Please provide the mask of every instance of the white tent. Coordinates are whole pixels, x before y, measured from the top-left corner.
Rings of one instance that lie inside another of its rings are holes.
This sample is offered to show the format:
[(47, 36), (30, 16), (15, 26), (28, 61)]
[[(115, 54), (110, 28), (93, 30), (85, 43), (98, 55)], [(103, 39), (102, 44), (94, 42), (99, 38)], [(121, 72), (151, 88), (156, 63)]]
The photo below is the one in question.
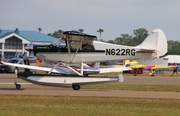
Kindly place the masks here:
[(168, 55), (166, 56), (162, 59), (167, 60), (168, 60), (168, 64), (171, 64), (175, 62), (175, 63), (180, 64), (180, 55)]

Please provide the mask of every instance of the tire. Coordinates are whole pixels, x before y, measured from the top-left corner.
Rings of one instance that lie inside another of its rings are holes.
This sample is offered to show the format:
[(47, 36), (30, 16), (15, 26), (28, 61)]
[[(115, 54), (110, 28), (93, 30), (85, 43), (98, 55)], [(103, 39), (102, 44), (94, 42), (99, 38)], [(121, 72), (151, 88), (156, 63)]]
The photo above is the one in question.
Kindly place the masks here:
[(16, 84), (16, 89), (20, 89), (21, 87), (21, 85), (20, 84)]
[(75, 90), (79, 90), (80, 89), (80, 85), (79, 84), (76, 84), (72, 85), (72, 88)]
[(19, 73), (19, 69), (17, 68), (15, 68), (14, 71), (15, 74), (18, 74)]
[(88, 77), (88, 74), (84, 74), (84, 77)]

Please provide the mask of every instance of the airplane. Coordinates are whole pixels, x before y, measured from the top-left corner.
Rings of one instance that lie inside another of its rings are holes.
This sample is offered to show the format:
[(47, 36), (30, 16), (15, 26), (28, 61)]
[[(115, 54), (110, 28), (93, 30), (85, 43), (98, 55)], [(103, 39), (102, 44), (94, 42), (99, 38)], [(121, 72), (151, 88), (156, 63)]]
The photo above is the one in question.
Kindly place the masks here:
[[(43, 85), (60, 86), (71, 86), (75, 90), (80, 90), (80, 85), (94, 83), (98, 83), (115, 81), (119, 81), (124, 80), (122, 75), (119, 75), (118, 78), (106, 77), (107, 78), (97, 77), (82, 77), (86, 76), (85, 72), (101, 72), (98, 66), (96, 69), (89, 68), (85, 69), (85, 65), (89, 63), (94, 63), (117, 60), (133, 59), (156, 58), (163, 55), (167, 52), (167, 42), (166, 37), (164, 33), (161, 29), (155, 29), (140, 45), (133, 47), (122, 45), (118, 45), (106, 43), (105, 42), (95, 41), (96, 36), (78, 32), (74, 31), (67, 31), (63, 32), (63, 36), (56, 42), (52, 44), (48, 45), (34, 45), (32, 50), (30, 49), (38, 59), (44, 60), (47, 64), (52, 61), (51, 68), (45, 67), (36, 67), (26, 66), (8, 63), (4, 64), (10, 65), (27, 68), (31, 69), (48, 71), (49, 73), (45, 75), (37, 74), (32, 74), (18, 73), (18, 77), (23, 79), (32, 83)], [(62, 66), (76, 74), (77, 75), (72, 75), (72, 73), (69, 75), (51, 75), (51, 72), (60, 73), (60, 71), (56, 67)], [(110, 68), (112, 69), (103, 69), (110, 72), (116, 70), (120, 69)], [(15, 82), (16, 87), (18, 90), (21, 86)], [(65, 45), (60, 45), (65, 41)], [(78, 65), (78, 68), (75, 66), (72, 65)], [(120, 70), (127, 70), (128, 68)], [(25, 49), (28, 50), (28, 47)]]
[(171, 66), (167, 66), (167, 63), (164, 63), (164, 59), (160, 58), (156, 60), (160, 61), (156, 64), (140, 64), (136, 61), (125, 60), (125, 67), (128, 67), (132, 69), (133, 70), (129, 70), (129, 72), (133, 74), (135, 76), (137, 76), (137, 74), (142, 74), (143, 72), (143, 70), (149, 70), (150, 71), (149, 75), (151, 76), (155, 76), (155, 69), (161, 69), (170, 68), (174, 68)]

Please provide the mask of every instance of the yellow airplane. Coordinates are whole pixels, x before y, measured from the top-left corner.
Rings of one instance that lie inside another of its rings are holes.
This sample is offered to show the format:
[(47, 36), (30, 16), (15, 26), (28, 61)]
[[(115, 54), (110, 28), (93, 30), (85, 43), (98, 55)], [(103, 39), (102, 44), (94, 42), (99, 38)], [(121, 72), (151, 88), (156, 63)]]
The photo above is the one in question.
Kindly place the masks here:
[(143, 72), (143, 70), (149, 70), (150, 71), (149, 75), (151, 76), (155, 76), (155, 69), (161, 69), (168, 68), (172, 68), (172, 66), (159, 66), (156, 64), (152, 64), (146, 65), (140, 64), (139, 65), (137, 61), (132, 61), (130, 62), (129, 60), (125, 60), (125, 67), (129, 67), (133, 70), (130, 70), (131, 74), (132, 72), (134, 76), (137, 76), (137, 74), (142, 74)]

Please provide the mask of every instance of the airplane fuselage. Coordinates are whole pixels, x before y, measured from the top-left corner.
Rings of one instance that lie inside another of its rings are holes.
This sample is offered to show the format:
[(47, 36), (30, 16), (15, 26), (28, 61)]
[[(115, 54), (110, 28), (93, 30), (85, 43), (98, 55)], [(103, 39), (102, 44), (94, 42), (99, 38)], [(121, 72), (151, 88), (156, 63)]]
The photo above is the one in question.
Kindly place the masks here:
[(119, 45), (111, 44), (100, 42), (94, 41), (93, 43), (95, 50), (78, 50), (78, 52), (77, 53), (75, 49), (71, 49), (69, 52), (68, 49), (63, 48), (59, 48), (43, 47), (45, 46), (39, 47), (41, 49), (34, 49), (35, 52), (37, 57), (41, 58), (39, 59), (44, 59), (49, 61), (53, 61), (55, 62), (60, 61), (66, 63), (71, 63), (90, 62), (99, 62), (117, 60), (134, 59), (147, 58), (153, 56), (154, 53), (152, 52), (146, 52), (134, 47)]

